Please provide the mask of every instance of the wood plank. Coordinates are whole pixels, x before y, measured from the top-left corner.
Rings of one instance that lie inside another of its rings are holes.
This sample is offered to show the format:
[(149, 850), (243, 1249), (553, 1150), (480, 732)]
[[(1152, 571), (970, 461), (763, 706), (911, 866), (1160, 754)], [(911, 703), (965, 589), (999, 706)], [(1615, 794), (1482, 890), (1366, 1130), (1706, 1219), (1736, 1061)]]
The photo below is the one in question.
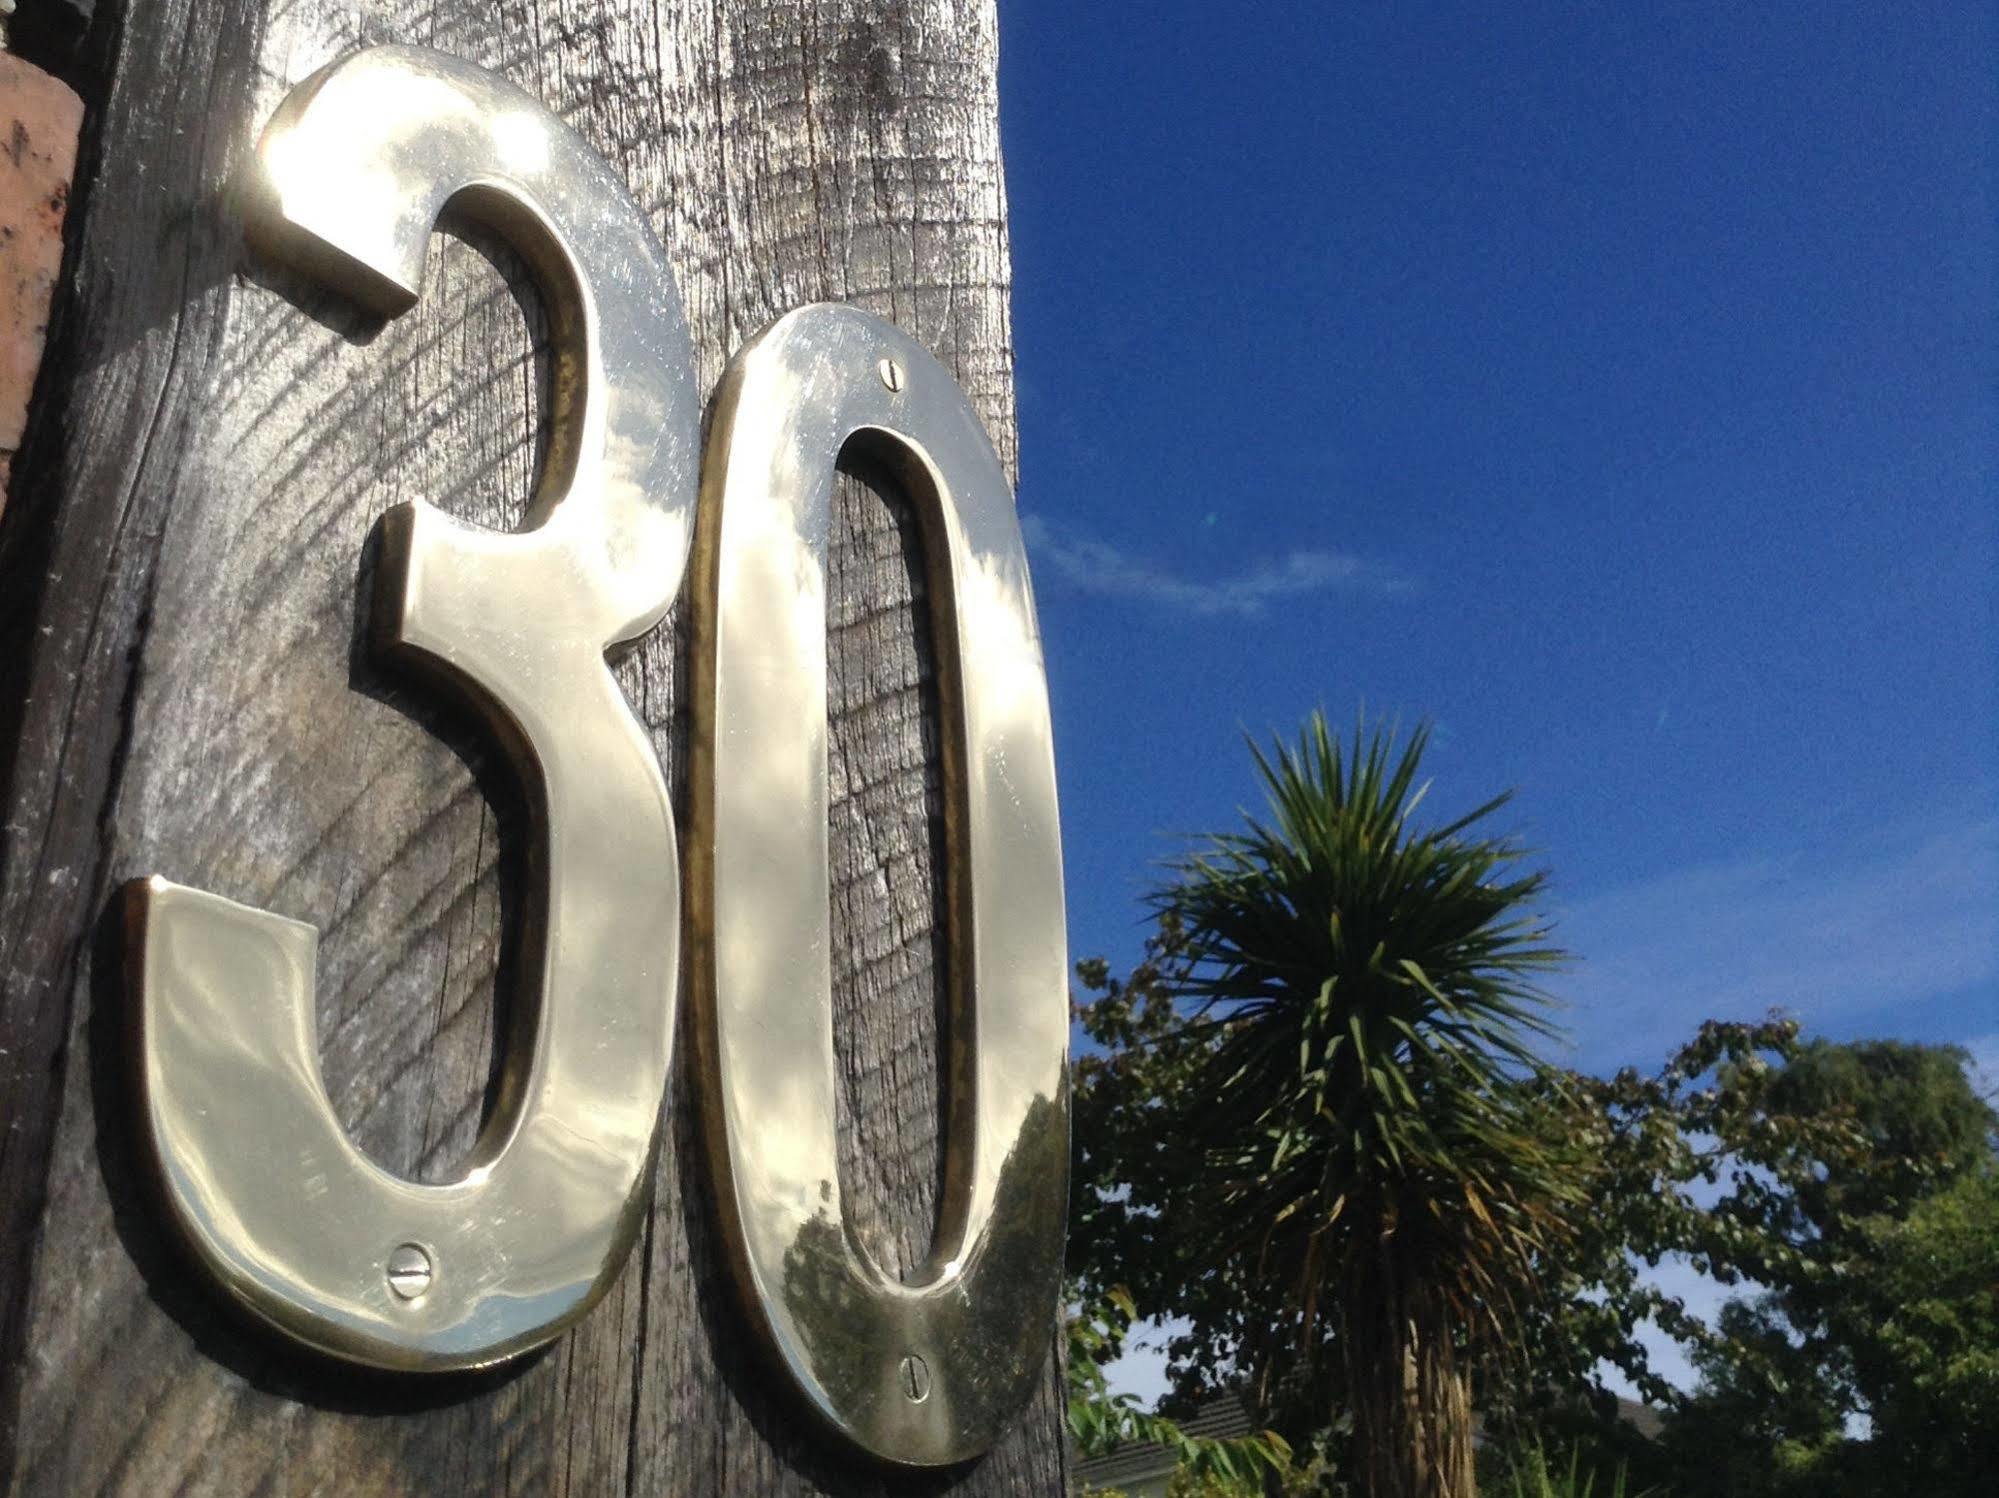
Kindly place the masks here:
[[(1027, 1493), (1062, 1487), (1056, 1378), (998, 1449), (964, 1471), (917, 1477), (865, 1465), (819, 1434), (751, 1348), (720, 1257), (682, 1034), (653, 1214), (625, 1275), (583, 1326), (522, 1367), (470, 1379), (400, 1380), (329, 1367), (288, 1351), (197, 1287), (143, 1194), (125, 1117), (116, 886), (157, 871), (321, 926), (320, 1013), (325, 1080), (355, 1138), (390, 1168), (437, 1179), (475, 1137), (505, 1016), (499, 991), (526, 836), (517, 787), (477, 731), (377, 665), (356, 645), (374, 517), (419, 494), (485, 524), (509, 524), (525, 504), (544, 420), (542, 320), (520, 264), (489, 236), (465, 229), (435, 237), (418, 309), (383, 326), (244, 256), (230, 190), (261, 122), (289, 85), (352, 45), (396, 39), (439, 46), (507, 74), (569, 120), (620, 167), (661, 229), (682, 288), (706, 390), (735, 346), (782, 310), (811, 299), (849, 300), (896, 320), (955, 369), (1013, 462), (1009, 276), (995, 106), (996, 27), (989, 0), (156, 0), (101, 6), (86, 64), (101, 79), (76, 209), (72, 310), (52, 345), (54, 396), (33, 417), (0, 550), (0, 956), (0, 1278), (0, 1366), (10, 1378), (1, 1464), (21, 1493)], [(846, 1174), (866, 1238), (902, 1267), (927, 1245), (936, 1185), (939, 804), (931, 666), (913, 529), (899, 496), (866, 474), (843, 481), (831, 589), (835, 898)], [(622, 663), (620, 677), (676, 782), (685, 738), (679, 617)]]

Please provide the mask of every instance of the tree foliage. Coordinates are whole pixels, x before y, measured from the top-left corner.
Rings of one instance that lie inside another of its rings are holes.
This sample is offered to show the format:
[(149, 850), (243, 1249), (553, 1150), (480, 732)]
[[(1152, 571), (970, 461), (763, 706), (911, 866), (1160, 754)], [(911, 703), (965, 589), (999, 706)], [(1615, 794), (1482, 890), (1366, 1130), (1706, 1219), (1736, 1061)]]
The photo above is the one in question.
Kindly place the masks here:
[[(1918, 1482), (1930, 1494), (1969, 1493), (1999, 1427), (1986, 1393), (1999, 1343), (1990, 1271), (1999, 1222), (1992, 1209), (1993, 1113), (1969, 1086), (1958, 1050), (1893, 1041), (1801, 1041), (1795, 1023), (1776, 1018), (1759, 1024), (1708, 1023), (1652, 1077), (1628, 1070), (1608, 1079), (1549, 1073), (1544, 1127), (1585, 1142), (1587, 1201), (1563, 1259), (1548, 1263), (1523, 1317), (1520, 1365), (1496, 1371), (1486, 1390), (1489, 1409), (1529, 1428), (1560, 1428), (1582, 1410), (1609, 1413), (1599, 1359), (1618, 1369), (1673, 1416), (1667, 1438), (1683, 1487), (1717, 1495), (1887, 1494)], [(1708, 1326), (1642, 1274), (1672, 1255), (1740, 1292)], [(1691, 1396), (1667, 1384), (1650, 1365), (1639, 1331), (1647, 1319), (1685, 1347), (1702, 1380)], [(1872, 1426), (1871, 1441), (1848, 1435), (1856, 1420)]]
[(1349, 749), (1314, 716), (1297, 745), (1254, 754), (1270, 807), (1241, 831), (1214, 835), (1173, 864), (1153, 903), (1161, 924), (1142, 966), (1121, 983), (1099, 963), (1082, 965), (1081, 1026), (1100, 1049), (1077, 1063), (1076, 1268), (1088, 1286), (1128, 1280), (1150, 1313), (1185, 1317), (1194, 1329), (1170, 1347), (1185, 1392), (1244, 1376), (1275, 1418), (1322, 1428), (1336, 1392), (1354, 1420), (1353, 1456), (1364, 1487), (1378, 1494), (1470, 1491), (1470, 1361), (1509, 1334), (1509, 1307), (1566, 1230), (1570, 1147), (1534, 1126), (1533, 1044), (1549, 1031), (1537, 978), (1560, 960), (1531, 908), (1544, 887), (1514, 844), (1473, 830), (1505, 797), (1427, 829), (1416, 824), (1423, 731), (1397, 752), (1390, 734), (1358, 730)]
[[(1087, 1290), (1128, 1283), (1146, 1315), (1188, 1323), (1168, 1347), (1176, 1391), (1187, 1399), (1237, 1382), (1296, 1446), (1332, 1439), (1365, 1492), (1461, 1491), (1449, 1457), (1422, 1471), (1373, 1460), (1391, 1448), (1427, 1450), (1476, 1403), (1503, 1459), (1550, 1443), (1606, 1488), (1626, 1466), (1634, 1481), (1727, 1498), (1984, 1494), (1999, 1463), (1999, 1179), (1993, 1110), (1969, 1085), (1959, 1050), (1904, 1042), (1806, 1040), (1791, 1019), (1707, 1023), (1656, 1070), (1587, 1076), (1536, 1055), (1548, 1028), (1537, 980), (1559, 957), (1529, 911), (1542, 889), (1514, 847), (1474, 830), (1499, 801), (1428, 831), (1414, 825), (1421, 733), (1397, 756), (1386, 736), (1356, 734), (1349, 752), (1315, 718), (1298, 744), (1256, 756), (1270, 811), (1179, 859), (1153, 900), (1158, 925), (1139, 966), (1120, 979), (1101, 960), (1079, 964), (1079, 1023), (1092, 1044), (1077, 1059), (1072, 1270)], [(1652, 1270), (1686, 1264), (1737, 1292), (1711, 1325), (1661, 1288)], [(1619, 1372), (1670, 1418), (1661, 1444), (1619, 1423), (1605, 1370)], [(1646, 1352), (1655, 1330), (1678, 1342), (1701, 1376), (1697, 1391), (1675, 1389)]]
[(1080, 1308), (1067, 1322), (1067, 1422), (1078, 1451), (1085, 1456), (1106, 1455), (1126, 1445), (1156, 1445), (1172, 1452), (1180, 1486), (1212, 1492), (1218, 1498), (1239, 1495), (1252, 1498), (1265, 1492), (1265, 1479), (1281, 1485), (1293, 1475), (1291, 1446), (1275, 1431), (1265, 1430), (1227, 1439), (1191, 1435), (1175, 1420), (1141, 1409), (1135, 1396), (1111, 1392), (1103, 1365), (1117, 1358), (1138, 1312), (1128, 1291), (1114, 1286), (1096, 1300)]
[(1620, 1464), (1603, 1473), (1587, 1460), (1583, 1448), (1572, 1446), (1566, 1464), (1550, 1457), (1544, 1445), (1537, 1440), (1526, 1443), (1504, 1463), (1504, 1472), (1481, 1484), (1481, 1493), (1491, 1492), (1495, 1498), (1659, 1498), (1659, 1490), (1653, 1487), (1631, 1488), (1627, 1469)]
[(1988, 1159), (1918, 1203), (1904, 1220), (1881, 1215), (1863, 1223), (1866, 1273), (1857, 1276), (1853, 1300), (1835, 1319), (1849, 1350), (1855, 1385), (1873, 1424), (1878, 1443), (1896, 1453), (1897, 1478), (1928, 1493), (1986, 1492), (1999, 1467), (1999, 1169)]
[[(1655, 1072), (1596, 1077), (1543, 1066), (1517, 1086), (1521, 1117), (1574, 1180), (1557, 1244), (1512, 1291), (1512, 1339), (1487, 1344), (1475, 1368), (1475, 1399), (1496, 1435), (1586, 1451), (1605, 1485), (1622, 1463), (1641, 1481), (1726, 1498), (1984, 1493), (1999, 1455), (1999, 1187), (1992, 1109), (1971, 1088), (1955, 1048), (1886, 1041), (1804, 1040), (1795, 1022), (1775, 1017), (1757, 1023), (1708, 1022)], [(1180, 1142), (1206, 1127), (1202, 1097), (1215, 1033), (1187, 1026), (1165, 979), (1186, 939), (1169, 913), (1145, 963), (1119, 981), (1100, 963), (1083, 964), (1085, 1026), (1104, 1051), (1079, 1058), (1076, 1269), (1102, 1264), (1126, 1271), (1147, 1314), (1186, 1316), (1192, 1329), (1172, 1345), (1179, 1388), (1193, 1394), (1243, 1372), (1277, 1369), (1266, 1387), (1269, 1416), (1302, 1445), (1345, 1400), (1333, 1326), (1300, 1339), (1301, 1320), (1241, 1256), (1191, 1274), (1208, 1231), (1198, 1197), (1171, 1195), (1156, 1184), (1198, 1167)], [(1739, 1292), (1710, 1326), (1646, 1274), (1671, 1259), (1686, 1262)], [(1604, 1366), (1621, 1371), (1671, 1418), (1663, 1450), (1616, 1422)], [(1697, 1392), (1677, 1390), (1653, 1367), (1642, 1335), (1647, 1321), (1683, 1346), (1702, 1378)], [(1137, 1191), (1116, 1186), (1133, 1162), (1149, 1183)], [(1872, 1439), (1847, 1434), (1857, 1419)]]

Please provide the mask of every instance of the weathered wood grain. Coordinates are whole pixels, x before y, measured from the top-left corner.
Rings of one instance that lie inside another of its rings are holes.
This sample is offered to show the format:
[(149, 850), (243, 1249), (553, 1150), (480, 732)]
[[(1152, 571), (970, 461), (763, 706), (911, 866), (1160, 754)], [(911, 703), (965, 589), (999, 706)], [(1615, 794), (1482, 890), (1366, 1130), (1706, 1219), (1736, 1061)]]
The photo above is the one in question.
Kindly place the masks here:
[[(995, 25), (989, 0), (158, 0), (102, 5), (82, 70), (100, 81), (75, 210), (70, 295), (0, 541), (0, 1106), (0, 1466), (22, 1493), (1037, 1493), (1062, 1487), (1056, 1380), (998, 1449), (966, 1470), (926, 1477), (886, 1473), (822, 1439), (753, 1352), (721, 1261), (682, 1035), (651, 1220), (619, 1284), (581, 1327), (525, 1366), (477, 1378), (422, 1381), (359, 1375), (293, 1354), (219, 1304), (186, 1274), (135, 1173), (123, 1100), (120, 935), (108, 912), (120, 881), (157, 871), (321, 926), (320, 1017), (325, 1078), (342, 1118), (376, 1159), (422, 1178), (445, 1174), (476, 1135), (505, 1013), (505, 933), (522, 894), (519, 790), (478, 732), (375, 664), (357, 644), (374, 517), (419, 494), (482, 523), (508, 524), (526, 502), (543, 427), (541, 317), (522, 268), (500, 244), (467, 229), (437, 236), (418, 308), (384, 326), (244, 257), (232, 192), (258, 125), (289, 85), (352, 45), (395, 39), (436, 45), (507, 74), (569, 120), (621, 168), (662, 232), (682, 288), (706, 390), (735, 346), (782, 310), (813, 299), (849, 300), (893, 318), (956, 369), (1012, 464), (1008, 268), (995, 106)], [(931, 663), (913, 524), (888, 486), (864, 476), (843, 481), (831, 589), (835, 914), (845, 1170), (865, 1238), (901, 1267), (927, 1246), (936, 1187), (939, 814)], [(676, 782), (684, 739), (678, 618), (624, 660), (619, 675)]]

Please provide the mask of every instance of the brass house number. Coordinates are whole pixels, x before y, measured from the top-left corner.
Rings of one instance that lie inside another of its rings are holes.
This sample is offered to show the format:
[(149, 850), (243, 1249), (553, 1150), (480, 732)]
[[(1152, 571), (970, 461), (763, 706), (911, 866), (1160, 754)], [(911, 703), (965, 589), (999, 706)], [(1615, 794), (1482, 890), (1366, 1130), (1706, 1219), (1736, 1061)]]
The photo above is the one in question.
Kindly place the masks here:
[[(1066, 947), (1046, 678), (1017, 518), (1000, 462), (964, 393), (933, 356), (885, 321), (844, 306), (809, 305), (780, 318), (737, 353), (717, 393), (704, 454), (690, 341), (662, 246), (613, 169), (539, 102), (478, 67), (421, 48), (383, 47), (348, 56), (297, 87), (267, 126), (251, 229), (259, 245), (387, 316), (414, 305), (427, 237), (447, 200), (490, 223), (534, 266), (558, 348), (555, 439), (521, 530), (485, 531), (419, 500), (387, 513), (374, 643), (474, 704), (531, 788), (545, 882), (521, 950), (541, 989), (532, 1041), (509, 1053), (502, 1104), (457, 1181), (420, 1185), (383, 1171), (346, 1137), (321, 1083), (314, 1021), (315, 928), (155, 876), (133, 892), (141, 1117), (172, 1217), (200, 1265), (250, 1311), (299, 1342), (362, 1365), (416, 1372), (482, 1368), (544, 1345), (589, 1311), (620, 1271), (647, 1205), (669, 1070), (685, 914), (711, 1164), (744, 1307), (779, 1366), (831, 1427), (881, 1459), (919, 1467), (957, 1462), (985, 1450), (1036, 1388), (1057, 1307), (1067, 1173)], [(940, 637), (953, 1014), (969, 1127), (949, 1131), (939, 1231), (930, 1261), (907, 1283), (882, 1270), (847, 1225), (836, 1158), (827, 821), (825, 571), (835, 460), (852, 440), (892, 458), (920, 509)], [(673, 811), (653, 749), (606, 666), (606, 651), (651, 631), (677, 594), (692, 556), (695, 643), (692, 811), (683, 902)]]

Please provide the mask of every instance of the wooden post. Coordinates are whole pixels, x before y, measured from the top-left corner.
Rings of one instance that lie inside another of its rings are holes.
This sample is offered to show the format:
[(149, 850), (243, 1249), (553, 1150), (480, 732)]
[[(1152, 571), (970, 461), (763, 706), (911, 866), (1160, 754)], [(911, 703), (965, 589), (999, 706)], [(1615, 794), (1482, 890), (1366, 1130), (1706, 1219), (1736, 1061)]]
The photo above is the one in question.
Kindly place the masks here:
[[(722, 1262), (682, 1033), (648, 1229), (606, 1302), (549, 1350), (494, 1375), (423, 1379), (368, 1375), (298, 1355), (227, 1308), (192, 1275), (147, 1196), (131, 1145), (117, 886), (156, 871), (320, 926), (319, 1014), (325, 1083), (356, 1140), (391, 1170), (439, 1179), (475, 1137), (506, 1024), (503, 975), (524, 889), (521, 799), (497, 751), (361, 649), (375, 517), (418, 495), (494, 526), (521, 515), (547, 421), (543, 324), (524, 266), (490, 237), (468, 229), (436, 235), (419, 306), (385, 325), (245, 255), (235, 195), (260, 125), (289, 86), (347, 49), (390, 40), (431, 44), (507, 75), (572, 123), (622, 171), (661, 232), (679, 280), (707, 391), (734, 348), (776, 314), (813, 299), (847, 300), (895, 320), (955, 370), (1013, 463), (1009, 270), (995, 103), (996, 27), (991, 0), (100, 0), (78, 75), (89, 107), (72, 217), (66, 292), (0, 534), (0, 1483), (22, 1493), (1057, 1494), (1064, 1478), (1057, 1375), (994, 1452), (966, 1469), (923, 1476), (874, 1467), (820, 1433), (752, 1345)], [(829, 590), (837, 1013), (841, 1022), (843, 1164), (864, 1234), (884, 1262), (908, 1268), (927, 1248), (937, 1188), (940, 803), (929, 640), (915, 523), (889, 482), (863, 473), (844, 479)], [(684, 753), (685, 630), (678, 613), (619, 669), (675, 783)]]

